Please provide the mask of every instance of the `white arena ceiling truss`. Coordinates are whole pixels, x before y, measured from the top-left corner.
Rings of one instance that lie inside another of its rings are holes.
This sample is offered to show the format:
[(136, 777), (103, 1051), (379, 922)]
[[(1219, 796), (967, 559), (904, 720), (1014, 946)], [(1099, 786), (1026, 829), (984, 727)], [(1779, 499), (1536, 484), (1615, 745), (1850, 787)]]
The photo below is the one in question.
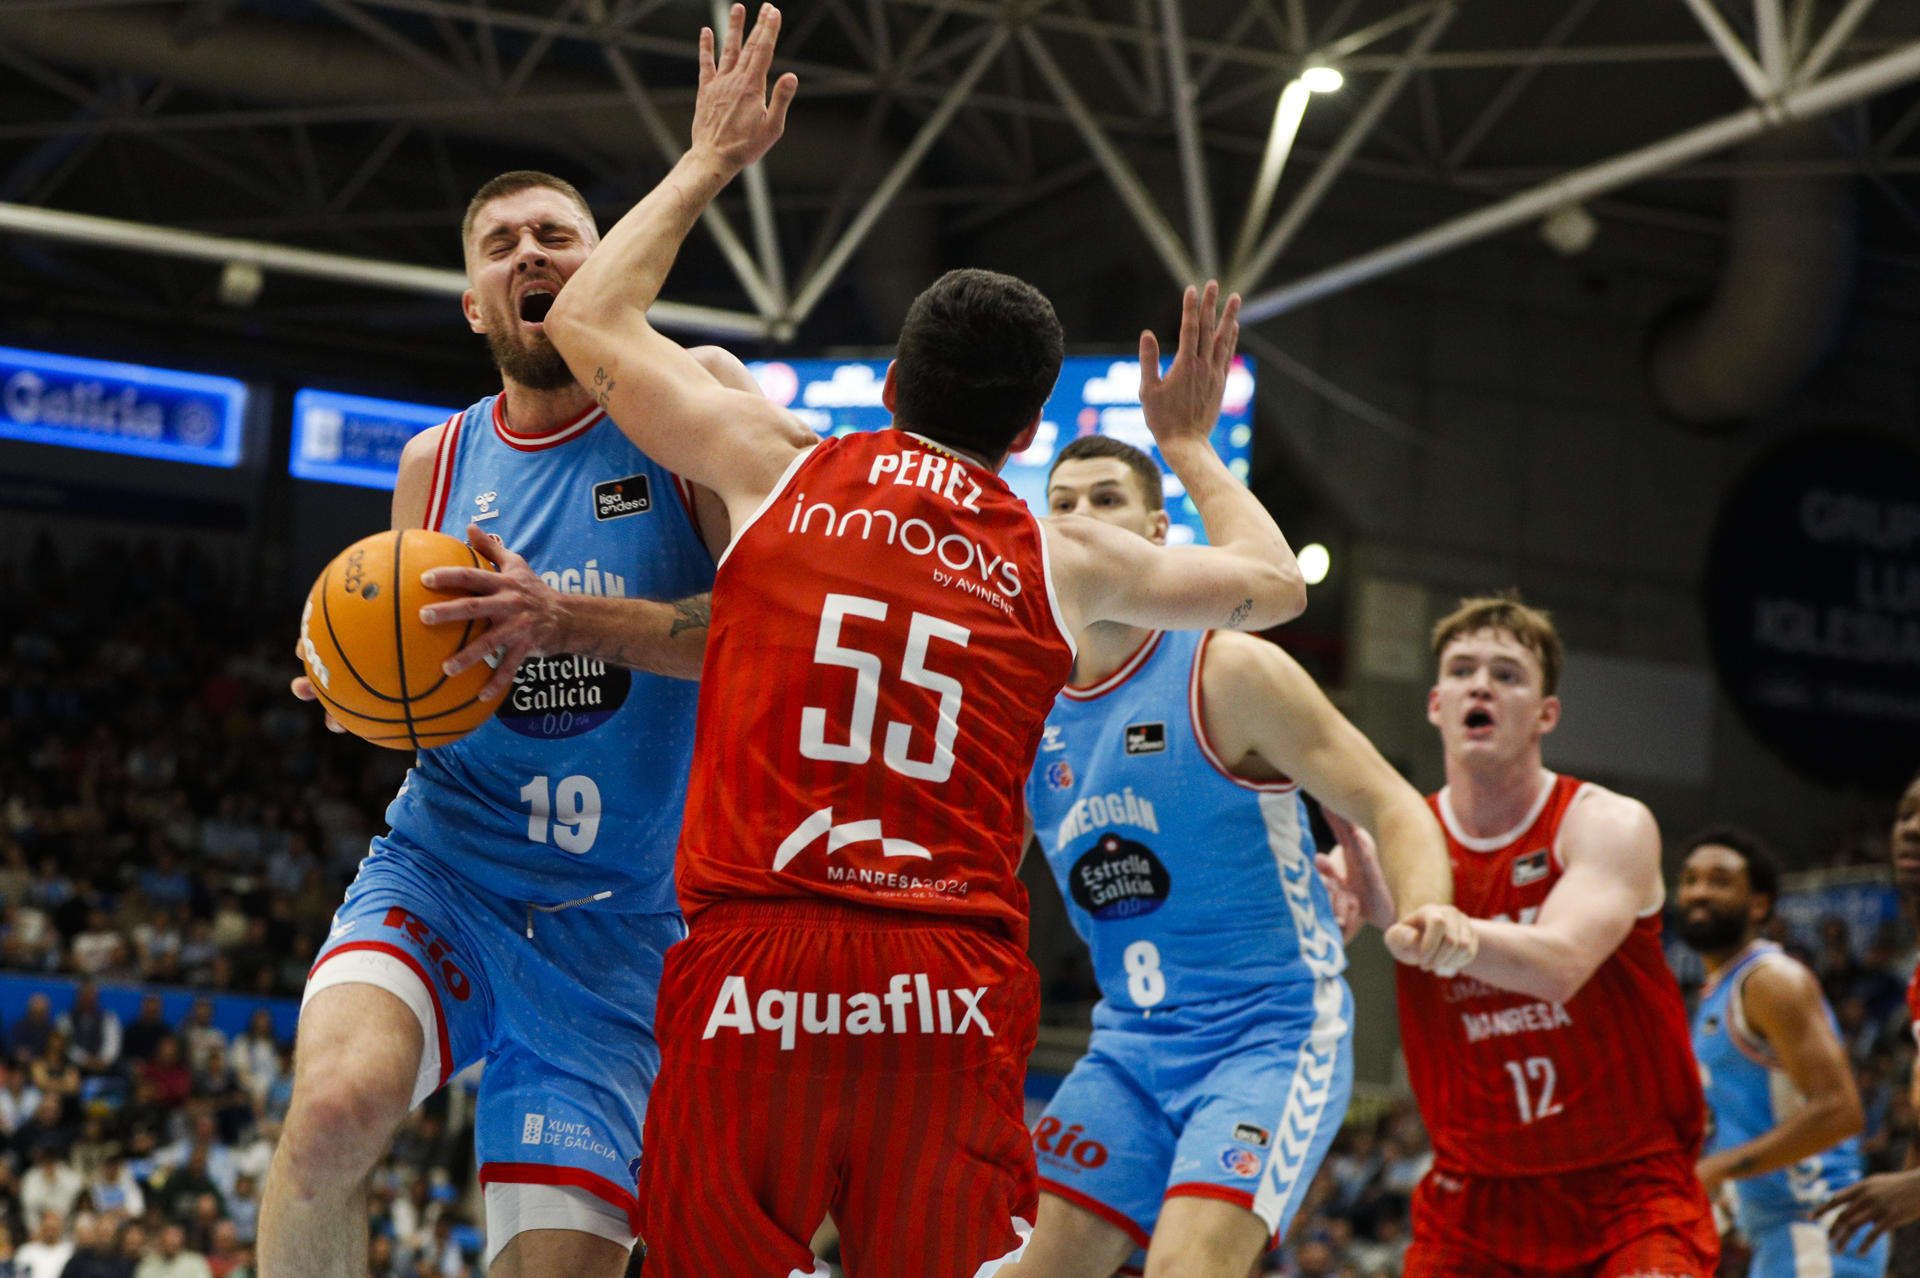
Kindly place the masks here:
[[(1105, 182), (1170, 279), (1223, 278), (1261, 320), (1566, 208), (1680, 224), (1711, 224), (1720, 205), (1706, 192), (1746, 173), (1861, 175), (1877, 193), (1880, 252), (1920, 253), (1920, 2), (1889, 0), (792, 0), (777, 66), (802, 76), (794, 161), (749, 174), (706, 218), (709, 255), (725, 269), (659, 306), (658, 320), (681, 330), (780, 343), (804, 326), (891, 207), (916, 204), (961, 233), (1006, 218), (1080, 183)], [(625, 199), (644, 191), (684, 143), (698, 27), (715, 15), (702, 0), (0, 0), (0, 232), (45, 254), (78, 253), (69, 287), (110, 273), (85, 267), (87, 252), (133, 250), (163, 264), (185, 258), (396, 293), (457, 294), (464, 285), (447, 235), (473, 182), (475, 143), (506, 141)], [(1308, 270), (1294, 264), (1329, 191), (1360, 177), (1409, 190), (1409, 207), (1459, 208), (1413, 234)], [(1797, 121), (1817, 121), (1832, 144), (1805, 155), (1756, 159), (1741, 144)], [(1287, 88), (1313, 67), (1339, 71), (1345, 86), (1320, 94)], [(214, 303), (182, 273), (165, 275), (179, 304)]]

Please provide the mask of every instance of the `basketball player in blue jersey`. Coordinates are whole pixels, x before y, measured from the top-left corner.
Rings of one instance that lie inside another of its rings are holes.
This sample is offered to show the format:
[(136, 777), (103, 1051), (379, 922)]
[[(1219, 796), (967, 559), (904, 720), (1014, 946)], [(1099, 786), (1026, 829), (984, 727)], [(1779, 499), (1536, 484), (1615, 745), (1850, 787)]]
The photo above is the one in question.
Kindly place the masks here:
[[(590, 211), (571, 185), (545, 174), (516, 171), (492, 180), (475, 195), (464, 222), (468, 323), (489, 340), (504, 388), (409, 443), (399, 463), (392, 524), (462, 535), (499, 569), (435, 569), (427, 584), (473, 595), (423, 609), (428, 624), (485, 618), (493, 628), (449, 663), (451, 674), (486, 656), (499, 664), (483, 695), (503, 699), (497, 715), (461, 741), (419, 753), (317, 956), (304, 997), (291, 1107), (266, 1185), (258, 1243), (263, 1278), (363, 1278), (366, 1272), (365, 1180), (406, 1114), (467, 1064), (484, 1058), (475, 1136), (486, 1205), (487, 1264), (493, 1278), (532, 1274), (617, 1278), (635, 1240), (635, 1195), (645, 1097), (658, 1065), (652, 1012), (665, 949), (685, 934), (673, 893), (673, 852), (679, 833), (714, 557), (727, 538), (722, 508), (643, 456), (576, 383), (541, 331), (546, 308), (598, 241)], [(707, 349), (699, 357), (721, 379), (748, 389), (752, 379), (733, 357)]]
[(1779, 894), (1777, 863), (1761, 842), (1747, 831), (1726, 827), (1703, 831), (1687, 841), (1675, 898), (1681, 938), (1702, 957), (1708, 975), (1693, 1015), (1692, 1039), (1713, 1127), (1698, 1173), (1710, 1197), (1720, 1200), (1723, 1185), (1731, 1190), (1735, 1220), (1753, 1253), (1752, 1278), (1879, 1278), (1886, 1270), (1890, 1241), (1883, 1236), (1861, 1254), (1850, 1254), (1830, 1241), (1820, 1215), (1831, 1195), (1861, 1179), (1863, 1163), (1857, 1140), (1865, 1119), (1850, 1066), (1816, 976), (1759, 934)]
[[(1343, 937), (1318, 871), (1300, 786), (1378, 835), (1395, 900), (1447, 916), (1424, 953), (1399, 929), (1396, 958), (1451, 970), (1472, 958), (1472, 927), (1450, 905), (1451, 879), (1444, 837), (1426, 805), (1280, 648), (1242, 633), (1150, 631), (1101, 623), (1080, 634), (1074, 676), (1050, 715), (1026, 791), (1030, 815), (1075, 927), (1090, 946), (1101, 992), (1090, 1049), (1061, 1086), (1034, 1133), (1042, 1190), (1038, 1222), (1020, 1271), (1066, 1278), (1106, 1278), (1143, 1247), (1147, 1275), (1242, 1275), (1287, 1227), (1346, 1112), (1352, 1079), (1352, 998), (1345, 981)], [(1091, 435), (1071, 442), (1056, 459), (1047, 490), (1050, 515), (1084, 514), (1163, 543), (1168, 525), (1158, 467), (1137, 448)]]

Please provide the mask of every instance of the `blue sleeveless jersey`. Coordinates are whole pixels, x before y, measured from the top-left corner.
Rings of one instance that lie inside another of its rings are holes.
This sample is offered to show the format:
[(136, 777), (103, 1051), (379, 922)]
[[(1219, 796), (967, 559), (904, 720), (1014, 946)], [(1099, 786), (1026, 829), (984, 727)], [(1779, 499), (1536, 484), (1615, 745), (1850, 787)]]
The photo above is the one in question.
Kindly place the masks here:
[(1207, 636), (1198, 632), (1157, 632), (1112, 676), (1092, 688), (1063, 690), (1047, 721), (1026, 792), (1035, 827), (1075, 928), (1089, 946), (1102, 995), (1116, 1009), (1146, 1009), (1237, 997), (1261, 988), (1338, 976), (1345, 969), (1345, 948), (1313, 860), (1312, 838), (1304, 805), (1292, 783), (1256, 784), (1231, 777), (1206, 741), (1199, 715), (1199, 670)]
[[(1739, 995), (1746, 978), (1763, 962), (1793, 962), (1772, 942), (1756, 941), (1701, 993), (1693, 1018), (1693, 1044), (1713, 1125), (1706, 1152), (1713, 1153), (1744, 1143), (1779, 1125), (1805, 1102), (1769, 1048), (1747, 1027)], [(1738, 1223), (1749, 1240), (1782, 1223), (1812, 1220), (1821, 1203), (1862, 1177), (1862, 1162), (1857, 1139), (1849, 1139), (1788, 1168), (1733, 1182)], [(1829, 1025), (1834, 1016), (1822, 1003)]]
[[(375, 857), (389, 851), (426, 858), (484, 891), (533, 905), (592, 904), (625, 912), (675, 912), (673, 869), (693, 740), (697, 686), (569, 654), (525, 662), (496, 716), (459, 742), (422, 751), (386, 815), (392, 833), (374, 844)], [(715, 565), (691, 518), (690, 498), (676, 477), (644, 456), (598, 408), (548, 437), (517, 436), (508, 428), (497, 396), (480, 401), (448, 424), (437, 456), (425, 526), (461, 539), (472, 520), (526, 559), (548, 584), (563, 592), (675, 600), (711, 589)]]

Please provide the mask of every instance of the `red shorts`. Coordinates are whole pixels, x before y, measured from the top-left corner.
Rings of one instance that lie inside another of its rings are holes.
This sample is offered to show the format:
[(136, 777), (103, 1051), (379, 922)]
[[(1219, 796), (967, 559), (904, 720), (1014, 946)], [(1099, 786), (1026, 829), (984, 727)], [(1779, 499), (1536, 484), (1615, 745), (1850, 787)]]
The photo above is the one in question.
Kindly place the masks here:
[(859, 1278), (968, 1278), (1020, 1250), (1038, 1204), (1034, 1157), (1024, 1118), (1024, 1076), (1037, 1025), (1038, 979), (1025, 954), (996, 933), (948, 919), (809, 901), (713, 906), (697, 919), (688, 938), (667, 952), (656, 1027), (663, 1058), (646, 1117), (639, 1206), (648, 1278), (722, 1278), (816, 1272), (808, 1241), (829, 1211), (840, 1228), (845, 1266)]
[(1405, 1260), (1403, 1278), (1714, 1278), (1720, 1243), (1710, 1206), (1694, 1172), (1694, 1161), (1676, 1152), (1629, 1163), (1553, 1175), (1501, 1178), (1450, 1175), (1435, 1169), (1416, 1189), (1412, 1209), (1413, 1241)]

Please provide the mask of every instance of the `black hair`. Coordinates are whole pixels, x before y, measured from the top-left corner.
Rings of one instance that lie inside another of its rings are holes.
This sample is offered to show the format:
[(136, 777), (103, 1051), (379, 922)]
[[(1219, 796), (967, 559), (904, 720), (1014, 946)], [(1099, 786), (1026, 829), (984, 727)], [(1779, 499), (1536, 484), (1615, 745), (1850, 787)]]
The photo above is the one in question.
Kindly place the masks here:
[(1767, 844), (1757, 835), (1742, 827), (1729, 824), (1717, 824), (1701, 829), (1686, 839), (1679, 850), (1683, 859), (1700, 847), (1710, 845), (1724, 847), (1738, 854), (1744, 862), (1751, 892), (1768, 896), (1770, 918), (1779, 900), (1780, 869), (1778, 859)]
[(895, 415), (898, 423), (949, 447), (995, 462), (1006, 454), (1015, 438), (1031, 423), (1053, 390), (1064, 356), (1064, 335), (1051, 303), (1036, 287), (1014, 277), (977, 268), (949, 271), (914, 299), (901, 329), (895, 362)]

